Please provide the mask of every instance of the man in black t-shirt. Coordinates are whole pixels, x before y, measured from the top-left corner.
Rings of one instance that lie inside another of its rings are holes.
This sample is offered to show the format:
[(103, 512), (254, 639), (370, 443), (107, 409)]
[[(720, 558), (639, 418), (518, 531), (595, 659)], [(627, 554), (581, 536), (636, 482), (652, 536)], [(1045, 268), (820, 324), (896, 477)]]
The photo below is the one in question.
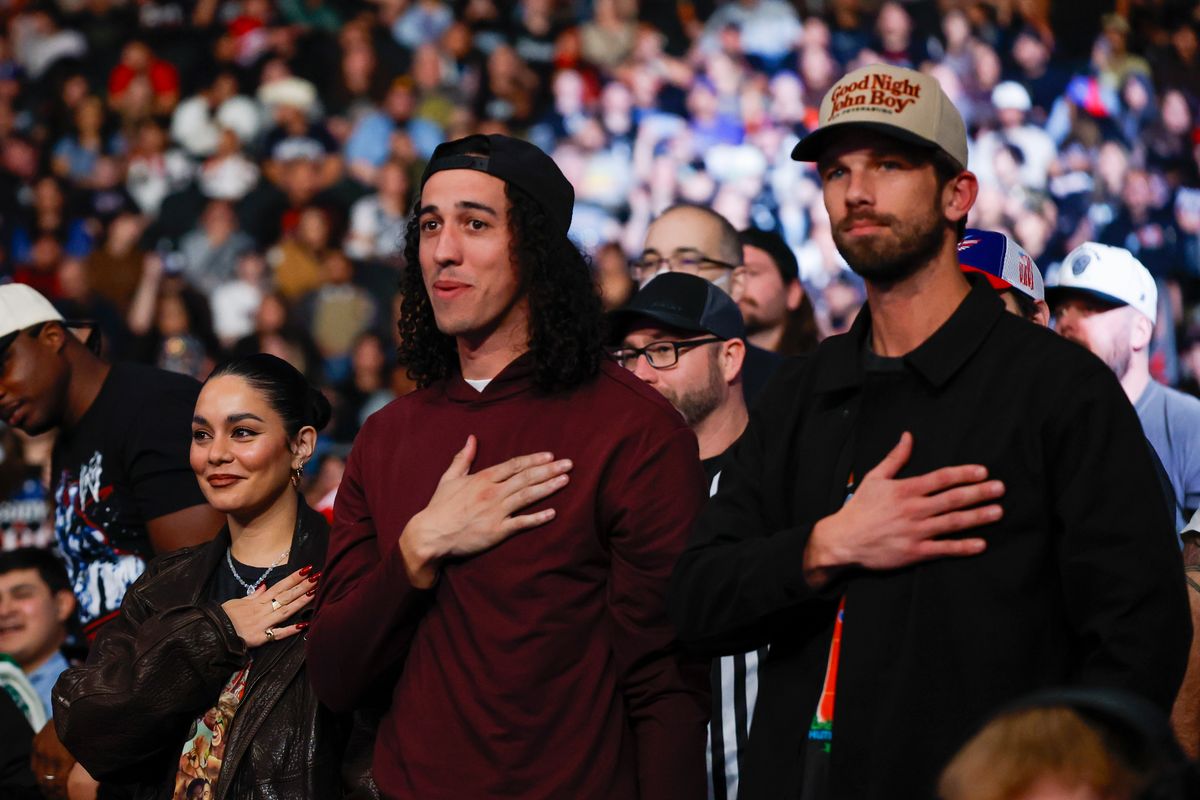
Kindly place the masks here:
[[(139, 577), (153, 555), (208, 541), (219, 530), (225, 518), (206, 504), (189, 465), (190, 422), (199, 386), (192, 378), (132, 364), (109, 365), (67, 329), (91, 325), (66, 322), (40, 292), (21, 284), (0, 285), (0, 421), (34, 435), (58, 428), (52, 463), (56, 539), (65, 558), (85, 635), (93, 639), (99, 627), (116, 615), (127, 588)], [(51, 797), (64, 785), (73, 763), (48, 725), (35, 741), (38, 780)]]
[(32, 435), (59, 428), (52, 462), (56, 537), (66, 559), (85, 632), (91, 639), (98, 627), (116, 613), (126, 588), (142, 573), (145, 562), (155, 554), (206, 541), (219, 530), (223, 518), (206, 504), (188, 464), (190, 420), (199, 385), (191, 378), (141, 366), (107, 363), (67, 331), (70, 326), (44, 297), (28, 286), (14, 284), (0, 287), (0, 419)]
[[(716, 493), (728, 450), (745, 429), (749, 418), (741, 382), (746, 350), (744, 320), (736, 302), (722, 290), (700, 276), (671, 271), (656, 277), (635, 295), (627, 306), (612, 313), (610, 319), (616, 347), (612, 352), (617, 361), (664, 395), (681, 414), (698, 437), (700, 454), (709, 483), (709, 496)], [(766, 647), (714, 658), (712, 673), (712, 710), (708, 742), (709, 796), (718, 800), (736, 797), (743, 756), (758, 691), (757, 665), (766, 654)]]

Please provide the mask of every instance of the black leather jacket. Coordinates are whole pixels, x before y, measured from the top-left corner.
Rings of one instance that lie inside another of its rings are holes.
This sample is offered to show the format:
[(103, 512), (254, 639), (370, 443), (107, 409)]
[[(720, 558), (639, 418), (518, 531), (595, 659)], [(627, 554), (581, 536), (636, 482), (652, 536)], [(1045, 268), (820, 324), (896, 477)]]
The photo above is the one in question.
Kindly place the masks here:
[[(209, 577), (222, 565), (231, 538), (226, 528), (211, 543), (167, 554), (154, 560), (125, 596), (119, 617), (102, 628), (85, 665), (65, 671), (53, 689), (54, 720), (60, 740), (94, 777), (124, 786), (137, 800), (171, 798), (182, 748), (192, 722), (214, 704), (229, 677), (248, 662), (248, 651), (222, 608), (205, 597)], [(320, 704), (308, 684), (302, 635), (258, 647), (245, 694), (229, 732), (215, 799), (373, 798), (379, 796), (369, 774), (375, 727), (367, 716), (337, 716)], [(297, 526), (285, 575), (308, 564), (320, 569), (326, 553), (328, 524), (301, 500)], [(295, 623), (308, 614), (308, 609), (284, 624)]]

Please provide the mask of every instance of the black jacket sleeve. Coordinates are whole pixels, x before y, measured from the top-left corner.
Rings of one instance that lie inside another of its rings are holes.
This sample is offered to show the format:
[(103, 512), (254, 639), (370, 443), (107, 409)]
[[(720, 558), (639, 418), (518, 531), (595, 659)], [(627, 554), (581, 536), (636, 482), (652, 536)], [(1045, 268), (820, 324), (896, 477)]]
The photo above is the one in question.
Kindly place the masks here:
[(682, 641), (694, 648), (715, 655), (744, 652), (767, 644), (777, 623), (786, 615), (794, 623), (796, 614), (809, 610), (823, 615), (837, 604), (823, 593), (815, 593), (804, 579), (801, 566), (815, 520), (790, 520), (786, 496), (796, 478), (790, 456), (791, 434), (799, 420), (798, 400), (806, 361), (797, 361), (783, 365), (752, 412), (750, 422), (720, 474), (718, 491), (702, 511), (692, 539), (674, 569), (670, 598), (670, 612)]
[(103, 778), (169, 749), (178, 749), (192, 719), (215, 701), (230, 675), (247, 663), (247, 648), (218, 604), (184, 605), (163, 610), (153, 609), (139, 593), (140, 585), (155, 574), (157, 561), (127, 593), (118, 618), (101, 628), (85, 665), (65, 671), (53, 689), (54, 721), (61, 742), (93, 776)]
[(1111, 374), (1098, 369), (1069, 383), (1054, 404), (1057, 409), (1045, 434), (1054, 509), (1062, 535), (1056, 544), (1067, 614), (1082, 643), (1080, 681), (1092, 685), (1111, 686), (1142, 694), (1169, 712), (1185, 672), (1192, 634), (1189, 606), (1173, 517), (1164, 504), (1140, 423)]

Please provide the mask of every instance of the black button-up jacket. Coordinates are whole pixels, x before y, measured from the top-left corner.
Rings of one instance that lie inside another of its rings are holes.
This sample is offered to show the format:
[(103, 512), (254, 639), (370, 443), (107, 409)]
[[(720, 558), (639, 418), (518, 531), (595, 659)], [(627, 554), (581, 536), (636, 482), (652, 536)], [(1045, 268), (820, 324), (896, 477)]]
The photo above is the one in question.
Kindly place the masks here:
[[(1112, 373), (1086, 349), (1004, 311), (996, 294), (982, 281), (974, 281), (970, 293), (942, 327), (904, 359), (903, 371), (868, 373), (862, 365), (871, 319), (865, 307), (849, 334), (829, 339), (805, 362), (783, 366), (757, 407), (675, 572), (671, 610), (683, 640), (713, 653), (740, 652), (768, 644), (740, 796), (746, 800), (796, 798), (801, 788), (805, 741), (822, 686), (838, 600), (846, 600), (833, 726), (830, 797), (858, 799), (932, 797), (938, 772), (979, 723), (997, 708), (1041, 686), (1096, 685), (1129, 688), (1168, 709), (1184, 674), (1191, 632), (1180, 554), (1136, 414)], [(977, 557), (936, 560), (888, 572), (848, 571), (818, 594), (805, 583), (800, 565), (813, 524), (842, 506), (851, 476), (877, 464), (906, 430), (914, 434), (914, 453), (898, 477), (922, 474), (946, 465), (980, 463), (1006, 484), (1002, 520), (968, 533), (985, 537), (988, 549)]]

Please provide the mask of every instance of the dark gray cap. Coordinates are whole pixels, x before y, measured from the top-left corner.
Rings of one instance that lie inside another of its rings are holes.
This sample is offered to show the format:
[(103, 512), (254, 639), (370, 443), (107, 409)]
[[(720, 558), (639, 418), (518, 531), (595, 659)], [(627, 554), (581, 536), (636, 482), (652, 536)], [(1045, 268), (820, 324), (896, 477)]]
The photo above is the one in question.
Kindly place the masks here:
[(619, 339), (631, 330), (639, 319), (648, 319), (665, 327), (688, 333), (707, 333), (722, 339), (745, 339), (744, 321), (736, 303), (722, 290), (703, 278), (688, 273), (668, 272), (654, 278), (635, 294), (627, 305), (610, 313), (609, 317), (612, 334)]

